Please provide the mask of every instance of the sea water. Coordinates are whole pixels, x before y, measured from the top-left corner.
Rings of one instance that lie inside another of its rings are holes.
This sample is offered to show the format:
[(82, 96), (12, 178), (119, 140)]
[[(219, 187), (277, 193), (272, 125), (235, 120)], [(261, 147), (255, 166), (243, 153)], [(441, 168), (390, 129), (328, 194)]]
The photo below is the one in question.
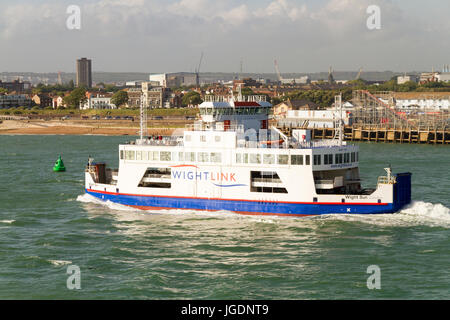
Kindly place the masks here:
[[(394, 172), (412, 172), (412, 204), (398, 213), (382, 215), (332, 215), (308, 218), (255, 217), (237, 215), (229, 212), (206, 213), (171, 210), (151, 212), (137, 210), (112, 203), (104, 203), (84, 194), (84, 169), (89, 155), (114, 167), (118, 166), (118, 144), (133, 138), (124, 136), (18, 136), (0, 136), (0, 299), (450, 299), (450, 293), (450, 169), (450, 150), (448, 146), (360, 143), (360, 168), (364, 187), (375, 187), (378, 176), (385, 175), (383, 168), (391, 165)], [(52, 166), (61, 153), (67, 172), (53, 173)], [(370, 286), (373, 266), (377, 266), (379, 290)], [(70, 285), (76, 274), (80, 289)], [(77, 274), (70, 273), (74, 265), (79, 270)]]

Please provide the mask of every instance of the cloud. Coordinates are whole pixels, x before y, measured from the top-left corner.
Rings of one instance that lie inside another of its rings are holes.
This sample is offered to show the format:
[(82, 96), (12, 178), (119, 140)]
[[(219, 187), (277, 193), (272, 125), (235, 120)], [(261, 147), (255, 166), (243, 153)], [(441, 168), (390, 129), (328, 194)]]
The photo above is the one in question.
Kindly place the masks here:
[[(244, 56), (248, 70), (257, 69), (272, 72), (272, 61), (276, 55), (288, 68), (306, 70), (323, 68), (330, 63), (355, 68), (364, 60), (374, 68), (394, 66), (390, 61), (389, 55), (399, 55), (408, 52), (408, 57), (398, 60), (398, 66), (407, 60), (410, 65), (414, 59), (423, 60), (419, 51), (449, 37), (449, 22), (445, 19), (429, 19), (411, 15), (401, 5), (402, 0), (395, 2), (388, 0), (328, 0), (322, 5), (308, 5), (309, 1), (273, 0), (268, 2), (228, 0), (177, 0), (173, 1), (157, 0), (94, 0), (80, 4), (82, 15), (81, 31), (71, 31), (66, 28), (67, 4), (54, 0), (44, 2), (30, 2), (21, 5), (11, 1), (0, 5), (0, 39), (9, 50), (0, 52), (0, 57), (11, 65), (26, 64), (16, 59), (15, 54), (33, 47), (33, 57), (45, 61), (41, 65), (49, 68), (55, 60), (63, 61), (63, 55), (50, 50), (56, 48), (79, 55), (94, 55), (99, 57), (104, 64), (101, 68), (112, 69), (119, 65), (129, 69), (138, 70), (144, 65), (150, 69), (158, 68), (162, 71), (169, 69), (186, 69), (189, 61), (197, 60), (200, 51), (205, 51), (205, 67), (214, 70), (225, 70), (237, 69), (238, 61)], [(380, 5), (382, 12), (382, 30), (371, 31), (366, 28), (366, 7), (372, 4)], [(441, 59), (449, 45), (442, 42), (439, 46), (442, 54), (435, 50), (427, 56)]]

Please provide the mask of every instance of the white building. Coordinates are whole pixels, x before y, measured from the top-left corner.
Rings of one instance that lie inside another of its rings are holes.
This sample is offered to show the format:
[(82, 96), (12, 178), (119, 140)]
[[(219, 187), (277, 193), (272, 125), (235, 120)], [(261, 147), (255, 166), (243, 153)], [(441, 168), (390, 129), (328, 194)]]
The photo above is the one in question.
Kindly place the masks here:
[(198, 80), (197, 78), (197, 74), (193, 73), (179, 72), (181, 73), (173, 73), (153, 74), (149, 76), (150, 82), (156, 82), (156, 86), (168, 87), (172, 87), (189, 86), (196, 85)]
[(450, 72), (443, 72), (437, 75), (438, 82), (439, 81), (446, 82), (450, 82)]
[[(278, 122), (282, 125), (298, 127), (304, 126), (310, 128), (333, 128), (337, 126), (340, 118), (341, 118), (341, 114), (340, 110), (332, 109), (326, 110), (288, 110), (287, 114), (285, 119), (282, 119)], [(342, 111), (342, 118), (345, 125), (352, 125), (353, 121), (353, 114), (349, 111)]]
[(403, 76), (398, 76), (397, 79), (397, 84), (401, 85), (402, 84), (409, 82), (418, 82), (418, 77), (416, 76), (409, 75), (405, 75)]
[(165, 74), (153, 74), (149, 76), (150, 83), (151, 82), (157, 82), (159, 86), (161, 86), (166, 87), (167, 83), (167, 74), (163, 73)]
[(282, 79), (280, 80), (281, 84), (306, 84), (310, 83), (310, 80), (308, 76), (302, 76), (304, 77), (296, 78), (286, 79)]
[[(407, 92), (403, 93), (394, 93), (393, 96), (396, 109), (405, 110), (411, 109), (426, 110), (433, 110), (437, 111), (444, 110), (450, 110), (450, 94), (447, 92), (433, 92), (427, 93), (419, 92)], [(385, 99), (379, 99), (386, 103), (389, 103), (389, 101)]]
[(93, 94), (89, 96), (89, 97), (86, 101), (81, 107), (79, 108), (84, 110), (89, 109), (117, 109), (117, 106), (111, 102), (112, 95), (106, 94), (97, 94), (95, 95)]

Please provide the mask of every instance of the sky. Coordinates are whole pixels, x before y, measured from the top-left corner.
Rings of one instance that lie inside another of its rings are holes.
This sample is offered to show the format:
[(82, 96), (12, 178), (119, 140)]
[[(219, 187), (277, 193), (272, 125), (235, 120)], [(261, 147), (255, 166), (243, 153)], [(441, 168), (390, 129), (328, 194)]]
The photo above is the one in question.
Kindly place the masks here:
[[(76, 58), (87, 57), (93, 59), (93, 71), (118, 72), (145, 72), (152, 73), (186, 71), (193, 72), (197, 67), (202, 51), (204, 55), (200, 72), (239, 72), (241, 67), (245, 73), (273, 73), (276, 59), (281, 72), (309, 73), (327, 71), (331, 65), (335, 71), (358, 71), (362, 66), (365, 71), (394, 71), (398, 72), (440, 70), (444, 64), (450, 64), (450, 0), (251, 0), (247, 1), (231, 0), (15, 0), (0, 0), (0, 72), (75, 72)], [(72, 30), (66, 27), (70, 15), (66, 12), (69, 5), (77, 5), (80, 9), (80, 29)], [(371, 30), (366, 26), (370, 15), (366, 10), (371, 4), (380, 7), (380, 29)]]

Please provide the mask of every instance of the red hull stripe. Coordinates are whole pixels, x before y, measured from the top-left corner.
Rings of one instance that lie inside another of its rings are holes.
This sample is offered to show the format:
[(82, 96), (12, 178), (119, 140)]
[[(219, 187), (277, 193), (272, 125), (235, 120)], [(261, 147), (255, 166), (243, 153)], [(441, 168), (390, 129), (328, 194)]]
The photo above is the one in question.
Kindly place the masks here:
[(140, 197), (148, 197), (169, 198), (190, 199), (209, 200), (232, 201), (256, 202), (261, 203), (277, 203), (296, 204), (300, 204), (323, 205), (341, 205), (345, 206), (352, 205), (374, 205), (385, 206), (389, 203), (366, 203), (344, 202), (297, 202), (275, 201), (252, 200), (242, 199), (234, 199), (214, 198), (192, 197), (174, 196), (152, 195), (133, 194), (119, 193), (110, 192), (90, 189), (87, 189), (88, 192), (113, 195), (129, 196)]
[(199, 169), (197, 166), (193, 165), (176, 165), (174, 166), (169, 166), (172, 168), (176, 168), (187, 167), (191, 167)]

